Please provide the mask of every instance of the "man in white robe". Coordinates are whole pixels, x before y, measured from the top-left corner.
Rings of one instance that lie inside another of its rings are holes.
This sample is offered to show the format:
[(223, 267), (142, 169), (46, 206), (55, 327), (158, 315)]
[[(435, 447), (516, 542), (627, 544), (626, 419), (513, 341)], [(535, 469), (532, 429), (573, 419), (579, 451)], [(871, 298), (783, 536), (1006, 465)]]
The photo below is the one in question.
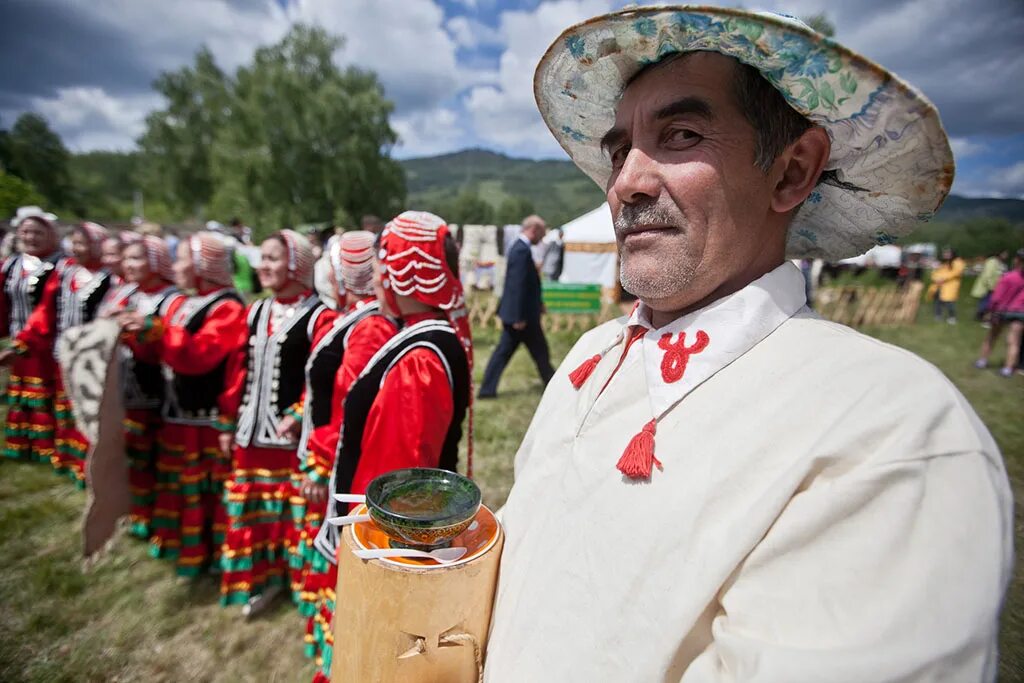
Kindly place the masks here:
[(766, 683), (995, 680), (999, 609), (1012, 568), (1012, 498), (998, 448), (970, 406), (940, 371), (912, 354), (819, 318), (806, 305), (803, 276), (786, 258), (842, 258), (908, 233), (940, 205), (952, 181), (952, 157), (935, 108), (910, 86), (793, 20), (736, 10), (642, 7), (599, 17), (566, 30), (539, 64), (534, 88), (544, 121), (577, 164), (607, 190), (619, 245), (623, 286), (641, 299), (631, 316), (602, 325), (580, 339), (550, 383), (515, 460), (515, 482), (502, 515), (506, 538), (486, 660), (487, 682), (762, 681)]

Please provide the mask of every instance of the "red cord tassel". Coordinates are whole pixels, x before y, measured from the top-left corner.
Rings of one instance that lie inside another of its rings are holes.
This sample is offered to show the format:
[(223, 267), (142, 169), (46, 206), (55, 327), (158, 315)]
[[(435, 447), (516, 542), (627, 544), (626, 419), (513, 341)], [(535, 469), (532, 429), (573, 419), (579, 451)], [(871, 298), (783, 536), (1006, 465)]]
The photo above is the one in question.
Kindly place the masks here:
[(652, 472), (653, 466), (657, 466), (659, 470), (663, 470), (662, 463), (654, 456), (654, 440), (657, 421), (653, 419), (644, 426), (641, 432), (633, 436), (617, 464), (617, 468), (625, 475), (632, 479), (650, 479)]
[(568, 376), (575, 389), (579, 390), (596, 368), (601, 359), (601, 355), (597, 354), (582, 362), (581, 365), (572, 372)]

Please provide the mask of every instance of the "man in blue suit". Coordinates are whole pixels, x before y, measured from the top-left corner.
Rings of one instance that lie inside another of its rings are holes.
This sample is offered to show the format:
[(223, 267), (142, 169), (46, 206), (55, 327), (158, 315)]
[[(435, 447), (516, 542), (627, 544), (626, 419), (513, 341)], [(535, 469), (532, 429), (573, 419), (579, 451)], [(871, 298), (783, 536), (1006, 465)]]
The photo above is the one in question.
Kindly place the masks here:
[(497, 312), (503, 324), (502, 334), (486, 368), (478, 398), (496, 398), (498, 385), (502, 373), (513, 354), (521, 343), (525, 344), (532, 357), (543, 382), (547, 384), (554, 372), (550, 362), (548, 345), (541, 325), (542, 303), (541, 281), (532, 256), (531, 246), (539, 243), (546, 233), (546, 223), (538, 216), (532, 215), (523, 220), (521, 232), (506, 254), (507, 264), (503, 295)]

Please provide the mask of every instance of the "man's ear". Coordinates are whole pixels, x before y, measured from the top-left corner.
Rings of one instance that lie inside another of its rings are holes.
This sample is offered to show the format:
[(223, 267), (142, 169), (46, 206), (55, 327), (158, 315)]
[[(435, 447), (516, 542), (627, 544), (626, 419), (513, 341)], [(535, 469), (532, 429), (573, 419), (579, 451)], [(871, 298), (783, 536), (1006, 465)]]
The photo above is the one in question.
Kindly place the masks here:
[(778, 180), (773, 188), (771, 206), (772, 210), (778, 213), (786, 213), (798, 207), (812, 192), (829, 158), (831, 149), (831, 141), (825, 129), (819, 126), (814, 126), (806, 131), (781, 154), (775, 163)]

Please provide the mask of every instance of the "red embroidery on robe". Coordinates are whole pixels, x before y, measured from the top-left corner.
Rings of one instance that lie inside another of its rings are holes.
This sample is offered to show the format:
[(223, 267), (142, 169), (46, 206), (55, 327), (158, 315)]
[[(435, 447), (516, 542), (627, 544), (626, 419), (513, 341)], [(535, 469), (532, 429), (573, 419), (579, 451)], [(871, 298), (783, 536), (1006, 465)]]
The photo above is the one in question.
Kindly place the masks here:
[(659, 340), (658, 347), (665, 351), (660, 367), (663, 380), (667, 383), (673, 383), (681, 379), (685, 372), (690, 356), (701, 352), (707, 347), (710, 340), (707, 334), (701, 329), (696, 334), (696, 341), (689, 347), (685, 346), (686, 332), (680, 332), (677, 342), (672, 342), (672, 333), (666, 333)]

